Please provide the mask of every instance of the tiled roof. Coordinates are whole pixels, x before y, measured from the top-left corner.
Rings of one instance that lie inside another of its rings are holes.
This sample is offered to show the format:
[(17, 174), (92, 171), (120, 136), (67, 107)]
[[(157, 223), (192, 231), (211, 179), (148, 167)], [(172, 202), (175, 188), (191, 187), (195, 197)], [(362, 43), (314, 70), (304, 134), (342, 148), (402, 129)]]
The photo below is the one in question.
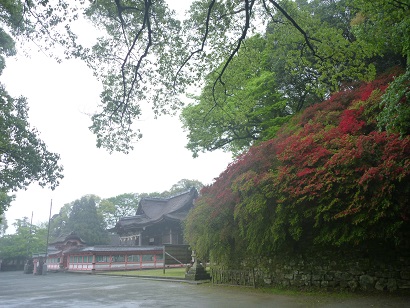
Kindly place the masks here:
[(117, 223), (114, 230), (131, 228), (136, 228), (148, 226), (165, 219), (177, 220), (180, 221), (184, 220), (189, 210), (193, 206), (193, 202), (198, 195), (196, 189), (192, 188), (191, 190), (169, 198), (143, 198), (140, 202), (135, 216), (123, 217)]
[(84, 240), (82, 240), (73, 230), (71, 233), (67, 234), (63, 234), (49, 245), (55, 245), (62, 244), (70, 240), (76, 240), (83, 244), (85, 244)]
[(163, 246), (106, 246), (100, 245), (102, 246), (93, 246), (81, 247), (74, 249), (70, 250), (70, 254), (76, 253), (77, 252), (81, 253), (88, 252), (142, 252), (161, 251), (163, 250)]

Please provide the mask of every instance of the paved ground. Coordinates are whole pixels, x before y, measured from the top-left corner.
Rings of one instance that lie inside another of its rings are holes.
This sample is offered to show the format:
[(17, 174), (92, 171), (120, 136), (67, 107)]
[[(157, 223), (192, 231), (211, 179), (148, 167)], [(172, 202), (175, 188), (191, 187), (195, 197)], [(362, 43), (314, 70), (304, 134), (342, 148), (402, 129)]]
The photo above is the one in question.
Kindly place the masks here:
[(209, 284), (198, 285), (169, 281), (158, 281), (132, 277), (119, 277), (100, 275), (57, 273), (52, 273), (42, 276), (27, 275), (20, 272), (0, 272), (0, 307), (155, 307), (188, 307), (192, 308), (211, 307), (233, 307), (237, 308), (246, 307), (342, 307), (410, 307), (410, 297), (384, 296), (350, 296), (346, 297), (323, 295), (316, 296), (298, 295), (275, 295), (256, 292), (238, 287), (216, 287)]

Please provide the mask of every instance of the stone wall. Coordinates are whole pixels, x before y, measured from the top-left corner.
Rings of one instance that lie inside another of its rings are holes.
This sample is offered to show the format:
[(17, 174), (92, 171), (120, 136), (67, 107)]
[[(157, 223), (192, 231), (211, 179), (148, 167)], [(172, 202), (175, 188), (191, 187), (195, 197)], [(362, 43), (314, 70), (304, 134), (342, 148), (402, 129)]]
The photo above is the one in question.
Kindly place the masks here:
[(406, 289), (410, 289), (410, 252), (405, 246), (400, 249), (391, 249), (381, 246), (377, 249), (353, 250), (321, 250), (311, 251), (302, 255), (295, 254), (271, 259), (259, 272), (260, 279), (259, 284), (265, 284), (287, 287), (314, 287), (323, 288), (329, 290), (341, 290), (354, 291), (358, 290), (367, 291), (372, 291), (376, 290), (393, 292), (399, 290)]

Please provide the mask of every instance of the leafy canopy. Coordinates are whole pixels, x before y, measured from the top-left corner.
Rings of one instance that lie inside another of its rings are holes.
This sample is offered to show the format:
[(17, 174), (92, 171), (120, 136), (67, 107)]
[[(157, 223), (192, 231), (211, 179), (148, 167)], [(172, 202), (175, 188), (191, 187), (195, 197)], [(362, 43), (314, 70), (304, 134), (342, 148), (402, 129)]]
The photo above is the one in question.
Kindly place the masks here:
[(15, 99), (8, 95), (3, 86), (0, 84), (0, 162), (0, 214), (4, 211), (13, 199), (8, 193), (20, 189), (24, 189), (33, 182), (38, 182), (43, 187), (48, 185), (51, 189), (55, 188), (63, 177), (62, 173), (63, 168), (59, 163), (59, 155), (48, 151), (44, 142), (39, 138), (37, 130), (29, 126), (27, 110), (28, 111), (26, 100), (22, 97)]
[[(319, 102), (348, 82), (373, 79), (377, 68), (385, 65), (386, 59), (376, 61), (375, 56), (388, 52), (375, 47), (373, 40), (361, 35), (360, 26), (356, 23), (352, 23), (362, 11), (350, 1), (282, 1), (280, 7), (286, 11), (277, 10), (269, 19), (264, 35), (256, 35), (244, 40), (235, 56), (230, 55), (213, 71), (205, 78), (205, 84), (200, 95), (194, 98), (194, 102), (183, 108), (181, 117), (189, 139), (187, 147), (196, 156), (200, 152), (222, 149), (231, 152), (236, 156), (253, 144), (273, 138), (281, 125), (289, 120), (291, 116), (309, 106)], [(396, 49), (388, 51), (390, 58), (397, 58), (401, 53)], [(287, 14), (292, 15), (292, 20), (287, 19)]]
[[(135, 121), (141, 114), (143, 102), (148, 102), (157, 115), (176, 112), (182, 105), (181, 96), (192, 86), (201, 87), (207, 75), (213, 78), (205, 82), (221, 88), (225, 83), (225, 74), (248, 38), (257, 33), (263, 33), (268, 25), (269, 45), (274, 48), (272, 65), (276, 67), (275, 72), (281, 67), (288, 73), (284, 76), (274, 75), (276, 84), (275, 91), (282, 91), (287, 79), (304, 78), (305, 88), (288, 89), (287, 93), (305, 91), (312, 87), (323, 95), (330, 88), (338, 87), (341, 80), (370, 79), (374, 71), (366, 59), (391, 51), (407, 57), (409, 48), (409, 5), (404, 2), (390, 1), (334, 0), (330, 1), (246, 0), (224, 1), (194, 1), (185, 19), (181, 20), (169, 9), (166, 1), (115, 1), (111, 0), (95, 1), (6, 1), (1, 3), (1, 27), (12, 39), (33, 40), (47, 53), (54, 44), (63, 44), (67, 56), (76, 56), (85, 60), (102, 82), (101, 105), (92, 118), (93, 123), (90, 128), (97, 135), (97, 146), (125, 152), (132, 150), (132, 141), (141, 138), (142, 134), (135, 126)], [(94, 46), (82, 46), (72, 30), (73, 25), (84, 14), (102, 33)], [(386, 45), (382, 40), (387, 37), (391, 38)], [(355, 29), (351, 30), (350, 21)], [(293, 99), (292, 104), (299, 103)]]
[[(20, 189), (24, 189), (33, 182), (37, 182), (43, 187), (48, 185), (51, 189), (55, 188), (63, 177), (62, 173), (63, 169), (59, 163), (59, 155), (48, 151), (46, 145), (39, 137), (38, 131), (30, 126), (28, 119), (28, 106), (24, 97), (14, 98), (9, 95), (3, 85), (0, 83), (0, 215), (5, 211), (14, 198), (10, 193)], [(53, 37), (49, 35), (52, 27), (66, 18), (65, 5), (61, 2), (51, 4), (46, 1), (19, 1), (5, 0), (0, 3), (0, 75), (5, 67), (6, 63), (5, 57), (16, 55), (16, 39), (37, 41), (43, 40), (46, 49), (59, 40), (63, 40), (63, 36), (57, 31)], [(56, 18), (59, 13), (60, 19)]]
[(47, 234), (47, 228), (45, 224), (38, 226), (32, 225), (27, 217), (24, 218), (16, 220), (13, 225), (17, 231), (13, 234), (9, 235), (5, 235), (0, 238), (0, 258), (8, 258), (12, 259), (24, 257), (29, 259), (33, 253), (43, 252), (46, 250)]
[(107, 232), (105, 229), (105, 224), (102, 216), (97, 212), (97, 205), (100, 201), (99, 197), (92, 195), (88, 195), (67, 204), (61, 208), (59, 214), (54, 215), (50, 223), (50, 233), (54, 241), (59, 237), (63, 237), (72, 232), (74, 232), (84, 240), (88, 245), (109, 244), (109, 237)]

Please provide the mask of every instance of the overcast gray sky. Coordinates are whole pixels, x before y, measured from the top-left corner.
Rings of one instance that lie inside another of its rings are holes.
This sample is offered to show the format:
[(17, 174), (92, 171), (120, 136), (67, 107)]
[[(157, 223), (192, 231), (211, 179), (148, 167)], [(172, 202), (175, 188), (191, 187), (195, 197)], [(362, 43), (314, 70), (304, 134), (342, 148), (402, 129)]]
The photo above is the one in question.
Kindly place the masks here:
[[(95, 110), (98, 103), (101, 87), (85, 64), (78, 60), (69, 60), (60, 64), (33, 49), (30, 59), (20, 53), (15, 57), (7, 59), (6, 68), (0, 79), (11, 96), (25, 96), (28, 100), (30, 124), (38, 129), (41, 139), (45, 141), (49, 150), (60, 154), (65, 176), (55, 191), (33, 184), (25, 191), (18, 191), (15, 200), (5, 214), (11, 228), (8, 233), (14, 232), (10, 225), (17, 219), (26, 216), (30, 218), (33, 210), (33, 223), (48, 221), (51, 199), (53, 203), (52, 214), (57, 213), (62, 206), (87, 194), (93, 194), (106, 198), (125, 193), (161, 192), (168, 189), (181, 179), (193, 179), (208, 184), (224, 170), (231, 160), (231, 155), (220, 151), (203, 154), (195, 159), (185, 147), (187, 140), (178, 117), (162, 117), (154, 121), (152, 114), (146, 112), (138, 123), (144, 136), (142, 140), (135, 144), (135, 150), (128, 155), (117, 153), (109, 154), (106, 150), (95, 148), (95, 136), (87, 129), (91, 122), (86, 114)], [(182, 10), (178, 6), (185, 8), (190, 1), (182, 3), (170, 0), (171, 6)]]

